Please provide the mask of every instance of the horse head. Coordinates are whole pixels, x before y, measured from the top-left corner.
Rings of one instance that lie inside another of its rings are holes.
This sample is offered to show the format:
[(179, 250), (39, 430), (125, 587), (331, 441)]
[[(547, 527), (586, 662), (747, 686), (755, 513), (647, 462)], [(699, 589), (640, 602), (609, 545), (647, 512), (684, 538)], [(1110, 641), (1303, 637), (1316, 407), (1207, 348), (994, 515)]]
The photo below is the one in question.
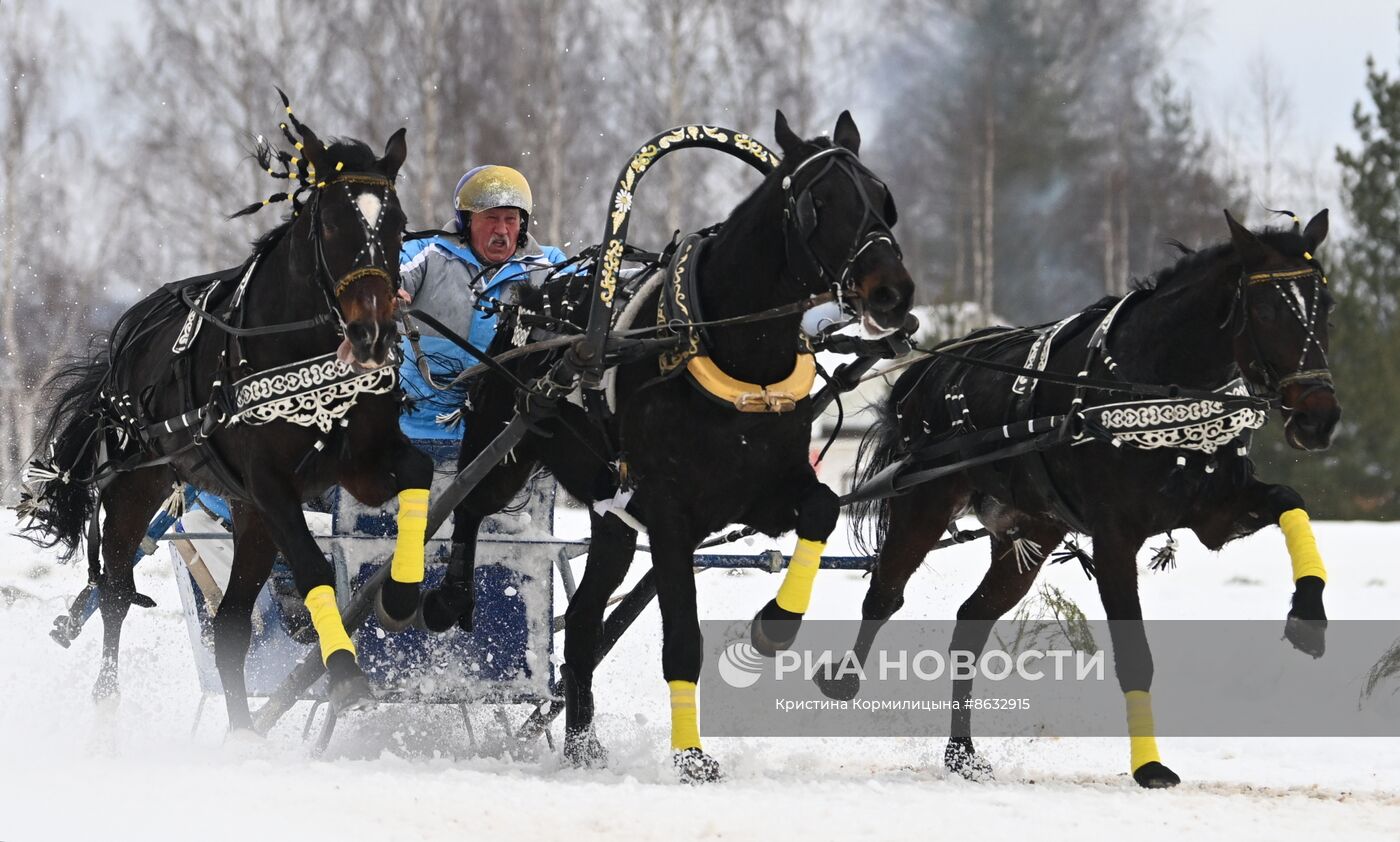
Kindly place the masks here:
[(914, 286), (892, 231), (898, 215), (888, 187), (859, 160), (860, 133), (848, 111), (840, 114), (831, 139), (802, 140), (791, 129), (781, 111), (776, 114), (775, 136), (784, 153), (780, 174), (784, 206), (784, 240), (788, 264), (812, 295), (832, 290), (843, 303), (853, 305), (867, 330), (882, 334), (903, 326), (911, 305)]
[(1326, 450), (1341, 414), (1328, 365), (1329, 330), (1328, 316), (1333, 305), (1325, 271), (1315, 255), (1328, 232), (1328, 211), (1323, 209), (1298, 234), (1296, 221), (1292, 235), (1258, 237), (1225, 212), (1233, 246), (1242, 266), (1234, 307), (1241, 321), (1234, 344), (1236, 361), (1248, 379), (1280, 397), (1286, 441), (1299, 450)]
[[(405, 129), (400, 129), (388, 139), (382, 156), (376, 156), (363, 142), (346, 139), (326, 143), (296, 118), (282, 93), (288, 121), (280, 127), (296, 152), (275, 151), (263, 142), (256, 153), (258, 161), (272, 176), (296, 181), (297, 187), (245, 208), (233, 216), (249, 214), (272, 202), (291, 201), (294, 209), (288, 238), (298, 274), (309, 274), (324, 295), (344, 337), (337, 352), (340, 361), (368, 368), (387, 364), (398, 342), (395, 314), (399, 284), (399, 258), (406, 219), (396, 194), (395, 179), (406, 157)], [(272, 168), (274, 159), (286, 168), (281, 174)]]
[(336, 144), (316, 150), (307, 142), (304, 149), (318, 171), (332, 174), (318, 183), (310, 202), (312, 217), (309, 234), (314, 244), (316, 267), (324, 283), (329, 283), (343, 323), (344, 339), (337, 353), (341, 361), (365, 367), (384, 365), (399, 342), (394, 318), (399, 284), (399, 261), (405, 218), (395, 190), (395, 178), (406, 156), (405, 129), (400, 129), (387, 140), (383, 156), (362, 161), (352, 170), (335, 153), (348, 144)]

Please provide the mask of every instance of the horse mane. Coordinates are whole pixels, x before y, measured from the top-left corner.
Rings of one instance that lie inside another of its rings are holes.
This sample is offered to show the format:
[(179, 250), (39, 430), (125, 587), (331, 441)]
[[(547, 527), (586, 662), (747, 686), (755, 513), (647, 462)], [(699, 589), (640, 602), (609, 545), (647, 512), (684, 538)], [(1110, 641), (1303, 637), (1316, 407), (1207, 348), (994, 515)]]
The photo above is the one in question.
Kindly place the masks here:
[[(1134, 279), (1131, 285), (1134, 290), (1143, 291), (1163, 290), (1187, 283), (1202, 276), (1201, 270), (1223, 262), (1227, 264), (1236, 260), (1231, 241), (1224, 241), (1196, 251), (1187, 251), (1172, 265), (1143, 278)], [(1267, 245), (1286, 256), (1302, 258), (1307, 251), (1307, 245), (1302, 236), (1291, 228), (1266, 228), (1256, 232), (1256, 236)], [(1168, 241), (1179, 248), (1183, 248), (1178, 241)]]
[[(378, 161), (378, 157), (366, 143), (352, 138), (334, 138), (327, 145), (326, 155), (328, 159), (343, 163), (345, 172), (370, 171)], [(251, 244), (253, 257), (262, 258), (274, 248), (291, 227), (296, 217), (292, 211), (288, 211), (277, 225), (257, 237)]]

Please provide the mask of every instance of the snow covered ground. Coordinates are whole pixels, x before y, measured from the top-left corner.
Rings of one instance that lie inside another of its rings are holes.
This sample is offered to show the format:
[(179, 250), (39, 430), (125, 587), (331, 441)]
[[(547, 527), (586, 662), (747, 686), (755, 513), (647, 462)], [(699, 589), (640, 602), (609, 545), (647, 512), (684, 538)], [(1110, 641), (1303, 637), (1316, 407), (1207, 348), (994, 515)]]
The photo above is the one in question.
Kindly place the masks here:
[[(138, 567), (138, 587), (158, 600), (155, 610), (133, 610), (124, 631), (122, 696), (117, 704), (97, 707), (88, 696), (99, 658), (99, 620), (66, 652), (47, 639), (50, 621), (83, 582), (84, 570), (53, 564), (52, 555), (14, 537), (14, 515), (6, 509), (0, 519), (0, 840), (133, 839), (540, 839), (801, 838), (936, 839), (973, 832), (986, 837), (1082, 838), (1108, 830), (1139, 839), (1400, 838), (1400, 741), (1392, 739), (1162, 739), (1163, 757), (1187, 782), (1171, 792), (1141, 792), (1126, 774), (1127, 745), (1119, 739), (983, 739), (978, 746), (996, 765), (998, 781), (975, 785), (942, 773), (942, 740), (709, 739), (705, 745), (725, 766), (727, 781), (700, 789), (677, 785), (669, 771), (667, 693), (660, 675), (659, 620), (652, 606), (598, 672), (599, 725), (613, 761), (605, 771), (570, 770), (547, 748), (522, 758), (508, 755), (494, 711), (473, 711), (475, 745), (456, 710), (440, 706), (388, 706), (344, 720), (325, 759), (310, 759), (300, 734), (305, 705), (286, 717), (265, 740), (224, 740), (222, 703), (215, 699), (192, 734), (199, 697), (188, 635), (165, 551)], [(1213, 555), (1184, 537), (1177, 571), (1143, 573), (1142, 602), (1148, 618), (1283, 619), (1291, 587), (1282, 536), (1270, 530)], [(1331, 573), (1327, 610), (1334, 619), (1390, 619), (1400, 614), (1399, 524), (1320, 523), (1316, 532)], [(943, 550), (913, 579), (903, 617), (948, 618), (984, 570), (986, 544)], [(708, 572), (698, 582), (703, 617), (746, 617), (774, 593), (779, 578), (760, 572)], [(826, 571), (819, 577), (810, 617), (856, 617), (866, 584), (857, 573)], [(1095, 591), (1078, 568), (1050, 566), (1042, 578), (1067, 591), (1094, 619), (1102, 616)], [(582, 513), (561, 510), (560, 533), (579, 530)], [(524, 709), (506, 709), (513, 723), (523, 719)], [(773, 544), (760, 538), (750, 552)]]

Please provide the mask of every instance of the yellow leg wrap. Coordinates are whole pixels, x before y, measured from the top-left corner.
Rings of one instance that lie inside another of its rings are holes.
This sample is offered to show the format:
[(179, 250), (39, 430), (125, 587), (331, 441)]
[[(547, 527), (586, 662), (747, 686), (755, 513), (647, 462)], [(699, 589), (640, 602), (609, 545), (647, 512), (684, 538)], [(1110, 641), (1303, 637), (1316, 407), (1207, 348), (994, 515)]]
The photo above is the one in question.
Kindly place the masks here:
[(669, 681), (672, 731), (671, 740), (672, 749), (678, 751), (690, 748), (701, 748), (698, 724), (698, 712), (696, 695), (697, 686), (694, 682), (684, 681)]
[(1280, 515), (1279, 524), (1284, 534), (1287, 548), (1292, 564), (1294, 582), (1306, 576), (1315, 576), (1326, 582), (1326, 572), (1311, 528), (1308, 514), (1302, 509), (1292, 509)]
[(779, 607), (796, 614), (805, 614), (809, 606), (815, 576), (819, 568), (825, 543), (799, 538), (783, 581), (776, 598)]
[(1125, 695), (1127, 710), (1127, 718), (1131, 749), (1130, 768), (1134, 773), (1149, 762), (1162, 762), (1156, 742), (1150, 693), (1146, 691), (1128, 691)]
[(355, 656), (355, 648), (344, 628), (336, 601), (334, 589), (328, 585), (314, 587), (304, 600), (309, 611), (314, 628), (319, 638), (323, 662), (335, 651), (346, 650)]
[(405, 489), (398, 495), (397, 538), (391, 568), (391, 576), (394, 581), (407, 584), (423, 582), (425, 568), (424, 549), (428, 510), (429, 491), (425, 489)]

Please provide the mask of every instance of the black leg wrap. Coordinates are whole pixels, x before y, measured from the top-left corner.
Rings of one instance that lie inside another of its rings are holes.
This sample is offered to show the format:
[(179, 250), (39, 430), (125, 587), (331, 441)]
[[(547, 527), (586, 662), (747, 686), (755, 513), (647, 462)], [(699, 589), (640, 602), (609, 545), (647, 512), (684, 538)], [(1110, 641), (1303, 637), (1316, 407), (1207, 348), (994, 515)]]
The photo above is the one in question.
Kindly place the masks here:
[(770, 600), (758, 613), (751, 624), (751, 643), (760, 654), (766, 657), (774, 657), (778, 651), (785, 650), (791, 646), (798, 633), (803, 615), (788, 611), (780, 607), (775, 600)]
[(391, 633), (400, 632), (412, 624), (419, 606), (419, 585), (415, 583), (401, 583), (390, 578), (385, 581), (376, 597), (376, 618), (384, 630)]
[(473, 630), (474, 596), (474, 589), (466, 583), (446, 583), (442, 587), (429, 591), (423, 599), (423, 621), (426, 628), (435, 633), (442, 633), (448, 631), (455, 625), (468, 632)]
[(466, 632), (472, 632), (475, 597), (474, 588), (474, 570), (471, 564), (472, 547), (465, 543), (454, 542), (448, 565), (447, 574), (441, 586), (428, 592), (423, 599), (422, 612), (423, 623), (428, 630), (437, 633), (446, 632), (456, 625)]
[(1328, 623), (1323, 604), (1322, 595), (1325, 584), (1319, 576), (1305, 576), (1297, 581), (1289, 613), (1286, 620), (1284, 634), (1286, 639), (1298, 650), (1315, 658), (1321, 658), (1326, 648), (1325, 633)]
[(1133, 774), (1134, 780), (1143, 788), (1170, 788), (1180, 784), (1180, 777), (1166, 766), (1157, 761), (1151, 761), (1140, 767)]

